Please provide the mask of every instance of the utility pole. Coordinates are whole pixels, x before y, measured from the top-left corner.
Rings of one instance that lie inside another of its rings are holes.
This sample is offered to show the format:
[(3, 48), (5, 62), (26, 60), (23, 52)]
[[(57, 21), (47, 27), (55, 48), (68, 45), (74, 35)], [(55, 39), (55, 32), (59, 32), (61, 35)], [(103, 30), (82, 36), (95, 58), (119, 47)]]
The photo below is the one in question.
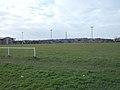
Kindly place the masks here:
[(93, 40), (93, 28), (95, 27), (91, 26), (91, 37)]
[(23, 43), (23, 31), (22, 33), (22, 45)]
[(67, 32), (65, 32), (65, 39), (67, 39)]
[(52, 30), (51, 28), (50, 32), (51, 40), (52, 38)]

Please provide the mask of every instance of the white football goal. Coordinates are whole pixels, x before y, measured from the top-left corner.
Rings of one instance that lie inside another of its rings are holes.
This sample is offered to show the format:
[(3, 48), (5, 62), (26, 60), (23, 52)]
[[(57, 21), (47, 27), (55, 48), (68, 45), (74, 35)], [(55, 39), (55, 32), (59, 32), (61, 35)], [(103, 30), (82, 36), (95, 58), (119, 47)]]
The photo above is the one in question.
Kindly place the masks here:
[(10, 53), (12, 49), (13, 51), (14, 49), (17, 50), (21, 50), (19, 49), (23, 50), (21, 49), (28, 50), (33, 50), (33, 56), (36, 57), (36, 48), (34, 47), (0, 47), (0, 49), (7, 49), (7, 55), (10, 56), (12, 54)]

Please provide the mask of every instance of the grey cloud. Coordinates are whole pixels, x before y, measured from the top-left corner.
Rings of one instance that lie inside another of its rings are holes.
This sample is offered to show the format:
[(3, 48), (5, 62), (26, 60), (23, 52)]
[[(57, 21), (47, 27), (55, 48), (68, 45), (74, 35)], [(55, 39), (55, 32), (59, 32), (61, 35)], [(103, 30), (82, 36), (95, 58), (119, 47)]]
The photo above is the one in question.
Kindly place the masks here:
[(4, 11), (0, 11), (0, 16), (10, 15), (9, 14), (9, 13)]

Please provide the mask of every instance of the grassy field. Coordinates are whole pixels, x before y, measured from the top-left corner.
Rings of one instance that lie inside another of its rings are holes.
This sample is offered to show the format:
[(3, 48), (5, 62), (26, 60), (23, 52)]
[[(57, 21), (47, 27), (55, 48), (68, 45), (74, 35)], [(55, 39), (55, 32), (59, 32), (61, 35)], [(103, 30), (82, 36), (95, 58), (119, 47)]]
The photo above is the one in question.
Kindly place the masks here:
[[(11, 46), (15, 47), (17, 46), (32, 47), (36, 47), (37, 53), (37, 57), (35, 60), (33, 57), (33, 51), (31, 50), (11, 50), (11, 57), (7, 57), (7, 50), (0, 49), (0, 90), (120, 90), (120, 43), (81, 43), (79, 44), (54, 44), (26, 45), (11, 45)], [(1, 48), (3, 46), (1, 45), (0, 45)]]

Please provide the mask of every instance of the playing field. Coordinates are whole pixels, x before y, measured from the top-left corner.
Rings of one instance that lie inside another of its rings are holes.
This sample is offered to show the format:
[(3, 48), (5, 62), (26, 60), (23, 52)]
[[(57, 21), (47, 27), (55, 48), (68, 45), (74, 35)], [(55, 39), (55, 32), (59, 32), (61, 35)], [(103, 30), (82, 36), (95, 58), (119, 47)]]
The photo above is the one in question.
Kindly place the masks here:
[[(33, 57), (33, 50), (11, 50), (11, 57), (7, 57), (7, 50), (3, 49), (0, 49), (0, 90), (120, 90), (120, 43), (79, 43), (77, 44), (52, 44), (20, 45), (10, 45), (13, 47), (20, 47), (18, 46), (25, 47), (36, 47), (37, 53), (37, 57), (35, 60)], [(0, 47), (6, 46), (4, 45), (0, 45)]]

